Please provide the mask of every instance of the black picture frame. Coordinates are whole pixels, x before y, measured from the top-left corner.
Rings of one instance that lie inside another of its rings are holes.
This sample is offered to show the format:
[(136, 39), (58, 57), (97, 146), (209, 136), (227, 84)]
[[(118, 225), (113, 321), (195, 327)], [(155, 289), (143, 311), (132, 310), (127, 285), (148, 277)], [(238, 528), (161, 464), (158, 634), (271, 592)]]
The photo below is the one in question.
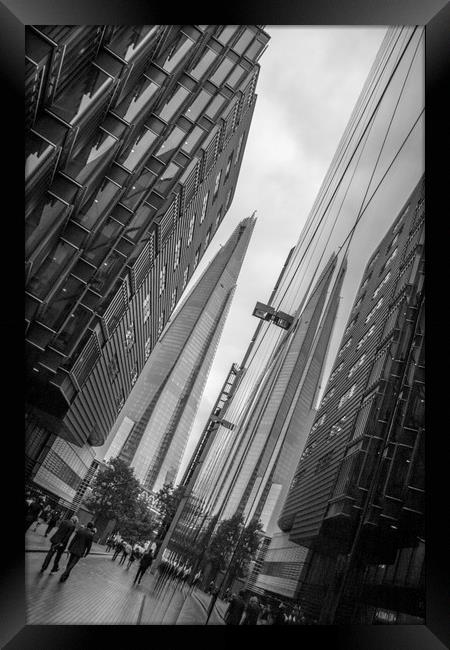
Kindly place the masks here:
[[(25, 600), (22, 514), (23, 490), (23, 423), (21, 406), (24, 389), (18, 351), (21, 347), (21, 244), (22, 240), (23, 154), (18, 142), (23, 112), (24, 44), (24, 26), (28, 24), (147, 24), (151, 22), (169, 22), (174, 15), (187, 19), (187, 8), (133, 0), (0, 0), (0, 54), (3, 159), (7, 164), (3, 174), (3, 215), (2, 248), (4, 303), (0, 323), (3, 338), (4, 398), (2, 430), (3, 488), (3, 540), (6, 545), (1, 566), (0, 644), (9, 650), (86, 648), (118, 645), (122, 647), (161, 643), (171, 646), (175, 637), (184, 644), (212, 642), (219, 634), (228, 644), (236, 635), (244, 642), (276, 643), (295, 642), (305, 649), (316, 645), (332, 648), (375, 650), (439, 650), (450, 646), (449, 545), (446, 535), (446, 460), (440, 447), (447, 434), (445, 423), (445, 381), (440, 381), (427, 363), (429, 382), (434, 386), (428, 401), (427, 420), (436, 421), (427, 442), (427, 602), (426, 625), (408, 626), (310, 626), (282, 628), (255, 627), (250, 630), (221, 627), (164, 628), (164, 632), (145, 626), (26, 626), (25, 621)], [(427, 251), (433, 246), (427, 270), (428, 287), (432, 292), (442, 288), (433, 304), (445, 307), (442, 291), (448, 272), (439, 266), (446, 258), (436, 248), (446, 240), (442, 226), (447, 223), (446, 190), (449, 182), (448, 141), (450, 107), (444, 91), (450, 65), (450, 4), (445, 0), (357, 0), (318, 0), (307, 2), (260, 2), (254, 4), (228, 3), (217, 10), (216, 23), (253, 23), (257, 19), (268, 25), (426, 25), (426, 152)], [(428, 310), (428, 336), (440, 358), (432, 366), (439, 370), (444, 363), (445, 333), (436, 331), (443, 319)], [(190, 18), (204, 16), (190, 5)]]

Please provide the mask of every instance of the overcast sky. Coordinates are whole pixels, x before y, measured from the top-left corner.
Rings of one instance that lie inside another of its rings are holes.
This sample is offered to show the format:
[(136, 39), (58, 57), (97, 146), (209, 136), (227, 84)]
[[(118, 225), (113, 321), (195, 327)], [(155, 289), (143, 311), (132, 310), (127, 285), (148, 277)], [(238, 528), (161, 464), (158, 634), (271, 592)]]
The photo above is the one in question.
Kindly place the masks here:
[(271, 40), (260, 61), (261, 69), (256, 91), (258, 96), (235, 195), (231, 207), (190, 283), (190, 288), (239, 222), (256, 210), (257, 222), (238, 281), (238, 286), (207, 383), (198, 414), (193, 426), (180, 471), (180, 476), (193, 451), (232, 363), (242, 360), (258, 321), (251, 315), (256, 301), (267, 301), (290, 249), (296, 244), (355, 104), (386, 32), (386, 27), (267, 27)]

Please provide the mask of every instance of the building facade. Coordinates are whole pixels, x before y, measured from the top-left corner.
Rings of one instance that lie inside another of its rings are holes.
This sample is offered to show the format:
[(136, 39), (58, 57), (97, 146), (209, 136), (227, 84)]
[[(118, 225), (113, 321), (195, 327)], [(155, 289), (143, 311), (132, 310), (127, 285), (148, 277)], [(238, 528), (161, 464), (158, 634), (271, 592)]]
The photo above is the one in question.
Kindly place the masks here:
[(105, 460), (117, 456), (133, 467), (136, 476), (147, 490), (156, 492), (166, 483), (175, 481), (188, 438), (234, 293), (238, 276), (255, 224), (255, 217), (242, 220), (225, 245), (221, 248), (183, 302), (161, 336), (110, 435)]
[(26, 26), (26, 338), (27, 384), (26, 467), (28, 480), (40, 480), (44, 487), (70, 502), (94, 457), (92, 447), (103, 444), (182, 293), (226, 213), (233, 198), (256, 99), (255, 90), (259, 70), (258, 59), (270, 38), (260, 26), (143, 25), (139, 26)]
[(310, 551), (300, 579), (298, 595), (311, 614), (323, 622), (384, 623), (419, 623), (424, 621), (424, 434), (424, 368), (424, 183), (422, 179), (367, 264), (328, 384), (278, 523), (290, 540)]

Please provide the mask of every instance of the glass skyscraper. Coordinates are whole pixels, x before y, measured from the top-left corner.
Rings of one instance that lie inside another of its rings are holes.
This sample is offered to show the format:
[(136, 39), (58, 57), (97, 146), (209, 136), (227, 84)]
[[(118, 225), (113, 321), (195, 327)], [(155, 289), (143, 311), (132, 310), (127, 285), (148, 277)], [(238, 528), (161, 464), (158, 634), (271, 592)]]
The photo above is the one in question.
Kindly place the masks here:
[(221, 248), (183, 302), (161, 336), (111, 433), (105, 460), (117, 456), (132, 466), (138, 479), (149, 491), (158, 491), (164, 484), (175, 480), (189, 434), (228, 312), (230, 307), (240, 269), (255, 225), (255, 217), (242, 220), (225, 245)]
[(70, 503), (94, 458), (93, 446), (103, 445), (160, 335), (232, 201), (254, 109), (260, 57), (269, 39), (261, 26), (171, 25), (109, 26), (28, 25), (26, 29), (26, 159), (25, 163), (26, 261), (26, 355), (27, 367), (26, 478)]

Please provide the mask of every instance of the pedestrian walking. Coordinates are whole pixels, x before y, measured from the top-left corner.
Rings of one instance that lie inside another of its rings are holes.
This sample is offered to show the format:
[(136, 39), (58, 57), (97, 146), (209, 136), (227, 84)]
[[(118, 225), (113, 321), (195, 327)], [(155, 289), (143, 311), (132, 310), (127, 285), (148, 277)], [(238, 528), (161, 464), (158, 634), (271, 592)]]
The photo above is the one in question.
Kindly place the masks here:
[(51, 546), (45, 558), (39, 573), (42, 573), (46, 570), (53, 556), (55, 556), (51, 573), (56, 573), (59, 569), (59, 562), (65, 550), (69, 540), (75, 530), (78, 523), (78, 519), (75, 515), (68, 519), (62, 520), (57, 530), (50, 539)]
[(262, 607), (262, 609), (259, 622), (261, 625), (267, 625), (271, 624), (272, 620), (271, 619), (271, 609), (270, 604), (267, 604)]
[(123, 550), (123, 543), (125, 543), (121, 540), (119, 540), (115, 542), (114, 555), (113, 553), (112, 561), (115, 561), (118, 556)]
[(25, 521), (25, 533), (31, 525), (37, 520), (39, 514), (42, 509), (42, 502), (38, 499), (33, 499), (26, 510)]
[(135, 560), (140, 558), (142, 554), (141, 551), (140, 553), (141, 547), (136, 543), (135, 543), (130, 553), (129, 559), (127, 565), (127, 570), (128, 570)]
[(123, 542), (122, 547), (122, 555), (120, 559), (119, 564), (120, 565), (124, 564), (125, 560), (129, 554), (130, 554), (132, 549), (131, 545), (127, 542)]
[(86, 557), (89, 553), (92, 543), (95, 529), (92, 522), (88, 522), (86, 527), (83, 527), (78, 530), (72, 540), (68, 548), (69, 554), (69, 559), (65, 569), (58, 582), (65, 582), (69, 576), (73, 568), (77, 564), (81, 557)]
[(244, 613), (244, 616), (242, 620), (241, 625), (256, 625), (258, 620), (261, 609), (258, 600), (257, 596), (251, 596), (248, 603)]
[(285, 611), (285, 607), (283, 603), (279, 602), (277, 609), (275, 611), (273, 619), (273, 624), (276, 625), (285, 625), (286, 621)]
[(42, 524), (43, 524), (47, 523), (51, 509), (51, 507), (48, 503), (46, 506), (44, 502), (44, 506), (39, 514), (33, 530), (33, 532), (37, 532), (37, 528)]
[(147, 549), (140, 559), (138, 569), (134, 579), (133, 584), (140, 583), (143, 576), (147, 570), (149, 566), (151, 566), (153, 559), (153, 554), (151, 549)]
[(241, 589), (238, 594), (231, 594), (228, 607), (226, 611), (224, 619), (226, 625), (239, 625), (245, 608), (245, 599), (244, 601), (245, 591)]
[(55, 509), (51, 511), (48, 520), (47, 524), (48, 523), (46, 531), (44, 535), (44, 537), (48, 537), (49, 533), (51, 532), (53, 528), (57, 526), (61, 518), (61, 514), (59, 510)]

